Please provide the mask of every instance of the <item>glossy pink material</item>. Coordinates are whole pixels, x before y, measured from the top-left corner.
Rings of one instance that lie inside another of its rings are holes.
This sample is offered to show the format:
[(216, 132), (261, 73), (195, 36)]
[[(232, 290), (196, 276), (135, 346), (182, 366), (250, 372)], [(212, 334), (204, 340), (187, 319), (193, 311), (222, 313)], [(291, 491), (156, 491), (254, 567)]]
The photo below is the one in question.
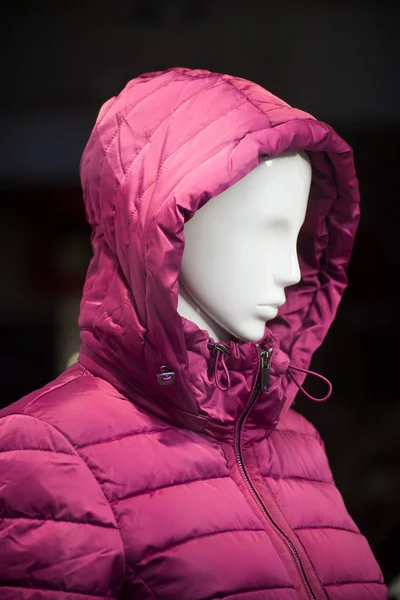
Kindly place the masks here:
[[(102, 108), (82, 158), (81, 176), (94, 253), (85, 284), (80, 319), (82, 342), (80, 361), (48, 385), (3, 410), (0, 421), (0, 596), (2, 600), (102, 598), (180, 600), (238, 599), (243, 600), (382, 600), (388, 596), (379, 569), (367, 543), (348, 514), (332, 478), (323, 445), (314, 427), (290, 407), (297, 390), (288, 366), (306, 369), (330, 326), (347, 282), (345, 274), (358, 222), (358, 188), (350, 147), (327, 125), (292, 107), (253, 83), (225, 75), (179, 68), (138, 77)], [(272, 349), (270, 390), (259, 394), (246, 420), (241, 419), (259, 374), (259, 351), (255, 343), (228, 342), (219, 386), (213, 377), (217, 353), (206, 333), (177, 315), (177, 282), (183, 246), (183, 224), (199, 207), (253, 169), (261, 158), (299, 149), (308, 151), (314, 173), (308, 212), (299, 241), (302, 282), (288, 290), (287, 301), (274, 321), (269, 322), (262, 345)], [(300, 385), (305, 375), (300, 369), (295, 376)]]

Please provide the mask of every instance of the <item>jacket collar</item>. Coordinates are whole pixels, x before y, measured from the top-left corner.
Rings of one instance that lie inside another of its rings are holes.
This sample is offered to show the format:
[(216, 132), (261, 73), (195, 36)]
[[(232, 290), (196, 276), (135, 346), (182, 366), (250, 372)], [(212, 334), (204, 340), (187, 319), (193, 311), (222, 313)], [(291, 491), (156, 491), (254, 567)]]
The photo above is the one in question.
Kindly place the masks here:
[[(274, 429), (283, 413), (289, 408), (295, 394), (289, 394), (290, 379), (288, 378), (289, 358), (279, 347), (278, 341), (270, 334), (259, 344), (232, 341), (224, 345), (227, 352), (222, 352), (212, 340), (192, 323), (186, 321), (185, 326), (188, 360), (185, 383), (175, 378), (174, 372), (169, 383), (161, 385), (159, 376), (147, 390), (141, 389), (135, 380), (126, 378), (125, 371), (120, 373), (116, 367), (117, 361), (106, 353), (94, 354), (91, 345), (82, 344), (79, 361), (82, 365), (95, 375), (105, 379), (136, 405), (167, 422), (210, 435), (218, 440), (233, 443), (238, 422), (254, 393), (256, 397), (254, 405), (247, 418), (243, 438), (244, 443), (250, 443), (265, 436)], [(268, 391), (259, 390), (260, 372), (260, 354), (267, 349), (271, 353)], [(149, 393), (149, 388), (157, 391)]]

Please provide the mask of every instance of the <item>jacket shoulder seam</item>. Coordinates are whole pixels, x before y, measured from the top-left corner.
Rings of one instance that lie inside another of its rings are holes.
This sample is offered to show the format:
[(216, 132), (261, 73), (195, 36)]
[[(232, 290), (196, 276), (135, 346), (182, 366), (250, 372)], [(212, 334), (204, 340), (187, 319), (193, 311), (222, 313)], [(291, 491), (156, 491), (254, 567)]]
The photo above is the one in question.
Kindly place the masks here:
[(29, 402), (19, 414), (25, 414), (28, 416), (34, 416), (32, 415), (27, 415), (27, 411), (35, 402), (49, 394), (66, 386), (71, 383), (76, 381), (79, 378), (85, 374), (86, 370), (83, 366), (82, 368), (83, 370), (73, 378), (63, 382), (51, 389), (44, 390)]

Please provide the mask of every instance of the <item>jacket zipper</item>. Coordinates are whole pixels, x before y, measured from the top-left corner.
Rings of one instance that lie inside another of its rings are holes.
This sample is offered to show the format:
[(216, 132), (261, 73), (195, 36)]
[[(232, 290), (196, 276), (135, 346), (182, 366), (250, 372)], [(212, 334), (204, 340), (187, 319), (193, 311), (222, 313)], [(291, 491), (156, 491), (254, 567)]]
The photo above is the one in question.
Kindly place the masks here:
[(273, 348), (268, 348), (259, 352), (260, 356), (259, 371), (254, 387), (248, 402), (238, 422), (236, 430), (236, 455), (238, 464), (243, 477), (247, 485), (262, 511), (274, 528), (278, 531), (288, 547), (297, 565), (303, 580), (308, 595), (311, 600), (317, 600), (307, 576), (304, 566), (298, 553), (293, 543), (287, 534), (281, 528), (272, 517), (265, 506), (252, 483), (244, 465), (241, 447), (241, 432), (243, 424), (261, 390), (268, 393), (270, 386), (270, 377), (271, 357), (273, 352)]

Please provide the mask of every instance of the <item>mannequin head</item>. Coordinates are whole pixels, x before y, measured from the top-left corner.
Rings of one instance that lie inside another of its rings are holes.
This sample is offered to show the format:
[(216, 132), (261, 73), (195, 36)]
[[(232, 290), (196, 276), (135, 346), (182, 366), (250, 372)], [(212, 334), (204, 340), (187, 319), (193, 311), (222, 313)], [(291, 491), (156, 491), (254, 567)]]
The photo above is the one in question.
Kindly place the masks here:
[(305, 217), (311, 182), (311, 166), (304, 152), (292, 152), (272, 159), (265, 159), (246, 176), (202, 207), (184, 227), (185, 246), (181, 267), (178, 310), (181, 315), (195, 322), (202, 329), (207, 329), (214, 340), (226, 340), (233, 336), (243, 341), (259, 341), (264, 335), (265, 323), (276, 316), (279, 308), (285, 301), (285, 288), (299, 282), (301, 277), (297, 254), (297, 238)]

